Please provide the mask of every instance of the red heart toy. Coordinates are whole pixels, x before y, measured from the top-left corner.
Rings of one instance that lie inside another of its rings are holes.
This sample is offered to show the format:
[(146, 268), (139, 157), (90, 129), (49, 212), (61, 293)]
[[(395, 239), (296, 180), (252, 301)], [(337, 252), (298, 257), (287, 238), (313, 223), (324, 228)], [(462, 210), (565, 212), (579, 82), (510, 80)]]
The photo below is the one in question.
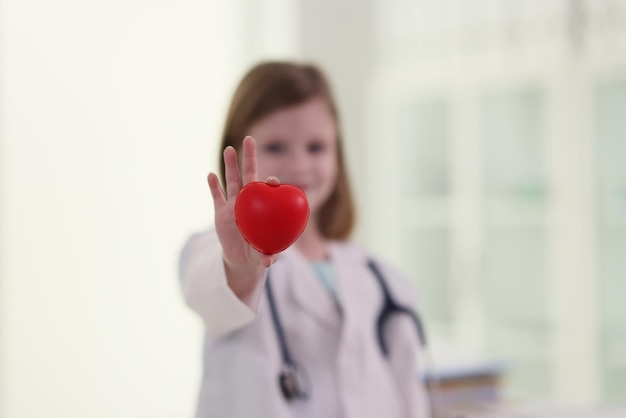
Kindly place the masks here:
[(236, 223), (245, 240), (254, 248), (261, 253), (268, 255), (279, 253), (294, 243), (304, 230), (308, 221), (309, 211), (308, 201), (304, 192), (297, 187), (286, 184), (273, 185), (263, 182), (251, 182), (241, 189), (235, 201), (235, 217)]

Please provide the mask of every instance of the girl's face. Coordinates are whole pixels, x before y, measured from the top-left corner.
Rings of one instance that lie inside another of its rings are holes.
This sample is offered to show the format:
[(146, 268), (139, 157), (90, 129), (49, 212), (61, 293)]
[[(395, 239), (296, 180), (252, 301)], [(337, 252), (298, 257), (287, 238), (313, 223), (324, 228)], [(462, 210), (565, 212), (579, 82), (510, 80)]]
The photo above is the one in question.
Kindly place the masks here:
[(325, 100), (314, 98), (302, 104), (275, 111), (252, 125), (248, 134), (254, 137), (257, 143), (257, 162), (258, 178), (263, 181), (269, 176), (275, 176), (283, 183), (295, 185), (306, 193), (312, 214), (317, 212), (329, 197), (335, 186), (338, 173), (337, 142), (337, 130), (335, 121)]

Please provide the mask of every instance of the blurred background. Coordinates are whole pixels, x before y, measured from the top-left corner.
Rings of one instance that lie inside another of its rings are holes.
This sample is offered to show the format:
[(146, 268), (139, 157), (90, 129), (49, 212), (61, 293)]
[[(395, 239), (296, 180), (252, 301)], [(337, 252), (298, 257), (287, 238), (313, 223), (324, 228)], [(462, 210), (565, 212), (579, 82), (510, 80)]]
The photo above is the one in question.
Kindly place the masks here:
[(106, 2), (23, 0), (0, 1), (0, 415), (4, 418), (42, 417), (91, 418), (173, 418), (193, 415), (201, 371), (202, 323), (183, 304), (177, 277), (177, 256), (189, 233), (211, 227), (213, 215), (205, 174), (218, 168), (217, 147), (228, 103), (238, 80), (250, 66), (263, 59), (291, 59), (318, 62), (328, 73), (339, 101), (350, 169), (361, 213), (355, 240), (403, 269), (416, 282), (426, 324), (432, 338), (504, 364), (503, 398), (582, 405), (626, 403), (626, 29), (626, 0), (210, 0), (111, 0)]

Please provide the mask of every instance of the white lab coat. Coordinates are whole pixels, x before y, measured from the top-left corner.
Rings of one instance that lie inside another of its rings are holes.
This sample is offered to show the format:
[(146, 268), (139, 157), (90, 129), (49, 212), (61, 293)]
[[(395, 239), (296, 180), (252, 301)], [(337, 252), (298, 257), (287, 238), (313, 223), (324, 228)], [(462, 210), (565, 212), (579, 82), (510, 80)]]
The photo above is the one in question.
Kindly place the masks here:
[[(309, 262), (293, 247), (286, 250), (270, 269), (273, 291), (292, 358), (306, 370), (311, 383), (310, 397), (306, 400), (285, 401), (279, 387), (278, 376), (282, 366), (281, 355), (265, 293), (257, 309), (253, 310), (239, 300), (227, 285), (219, 241), (214, 230), (191, 236), (182, 252), (180, 262), (180, 278), (186, 303), (200, 315), (205, 326), (204, 371), (197, 412), (197, 418), (423, 418), (428, 416), (428, 402), (420, 377), (419, 342), (415, 328), (408, 315), (399, 315), (388, 322), (385, 332), (390, 350), (390, 358), (383, 357), (376, 338), (375, 324), (383, 299), (379, 284), (366, 265), (368, 254), (351, 244), (332, 242), (329, 249), (335, 275), (339, 306), (317, 277)], [(407, 281), (387, 266), (378, 262), (379, 266), (395, 299), (399, 302), (413, 306), (415, 293)]]

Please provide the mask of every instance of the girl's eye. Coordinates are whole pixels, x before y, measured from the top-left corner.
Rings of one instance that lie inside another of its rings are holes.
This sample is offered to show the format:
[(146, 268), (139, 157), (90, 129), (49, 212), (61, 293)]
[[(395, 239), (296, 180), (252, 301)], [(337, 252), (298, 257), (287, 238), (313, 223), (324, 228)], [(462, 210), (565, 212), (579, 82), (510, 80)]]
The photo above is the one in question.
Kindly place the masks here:
[(270, 143), (265, 147), (265, 151), (271, 153), (281, 153), (285, 149), (282, 143)]
[(320, 142), (319, 143), (315, 142), (317, 143), (313, 143), (308, 146), (309, 152), (314, 153), (319, 153), (324, 151), (325, 149), (325, 144), (324, 144)]

